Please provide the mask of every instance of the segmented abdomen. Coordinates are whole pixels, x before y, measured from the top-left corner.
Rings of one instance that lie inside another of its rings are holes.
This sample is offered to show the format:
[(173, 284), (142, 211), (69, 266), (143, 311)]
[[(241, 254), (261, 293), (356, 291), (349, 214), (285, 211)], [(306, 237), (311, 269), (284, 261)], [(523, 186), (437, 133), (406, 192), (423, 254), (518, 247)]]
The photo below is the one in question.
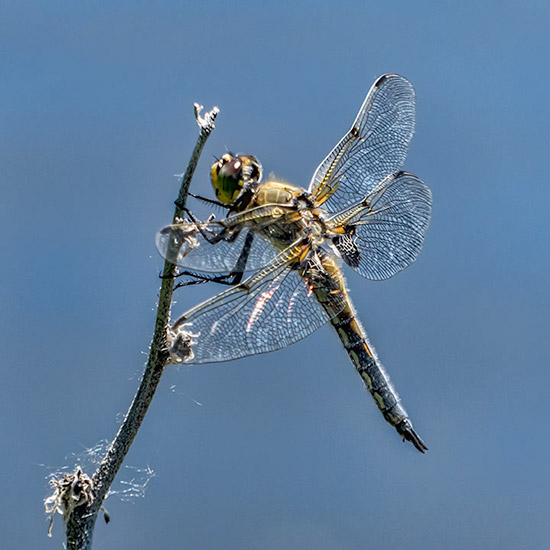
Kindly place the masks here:
[[(357, 371), (387, 422), (394, 426), (400, 435), (405, 439), (412, 442), (420, 452), (425, 452), (427, 447), (415, 431), (405, 409), (401, 404), (399, 396), (392, 383), (384, 367), (378, 357), (356, 315), (345, 286), (345, 281), (341, 271), (334, 260), (328, 256), (322, 257), (322, 263), (327, 275), (327, 284), (316, 288), (315, 293), (318, 300), (330, 316), (332, 325), (341, 341)], [(327, 296), (339, 294), (339, 302), (333, 298), (327, 300)], [(338, 307), (338, 311), (335, 310), (335, 305), (345, 303), (344, 307)]]
[(400, 404), (400, 399), (390, 380), (386, 371), (369, 342), (357, 318), (353, 315), (349, 315), (346, 310), (331, 321), (351, 360), (373, 398), (387, 421), (395, 426), (402, 418), (408, 416), (405, 410)]

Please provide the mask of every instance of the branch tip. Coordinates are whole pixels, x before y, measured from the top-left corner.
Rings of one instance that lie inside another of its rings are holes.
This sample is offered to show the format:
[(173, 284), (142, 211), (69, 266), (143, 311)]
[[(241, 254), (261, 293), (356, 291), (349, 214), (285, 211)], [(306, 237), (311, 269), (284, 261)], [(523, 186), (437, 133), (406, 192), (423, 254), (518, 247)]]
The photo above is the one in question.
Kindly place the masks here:
[(202, 117), (201, 113), (204, 108), (203, 106), (195, 102), (194, 105), (194, 111), (196, 120), (198, 125), (202, 132), (210, 133), (215, 127), (214, 123), (215, 119), (219, 113), (219, 107), (214, 106), (211, 111), (207, 111)]

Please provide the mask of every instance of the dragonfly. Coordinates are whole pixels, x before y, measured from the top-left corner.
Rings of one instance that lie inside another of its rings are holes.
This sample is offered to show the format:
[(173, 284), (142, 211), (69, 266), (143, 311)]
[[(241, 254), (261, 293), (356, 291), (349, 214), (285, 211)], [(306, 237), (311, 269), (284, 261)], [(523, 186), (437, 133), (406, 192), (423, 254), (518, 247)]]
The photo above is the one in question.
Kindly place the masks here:
[(317, 168), (307, 189), (273, 178), (263, 181), (261, 164), (254, 156), (226, 153), (211, 166), (211, 178), (217, 201), (228, 210), (225, 218), (199, 221), (188, 211), (190, 219), (166, 227), (157, 234), (156, 245), (162, 256), (201, 281), (212, 280), (230, 285), (224, 291), (185, 312), (169, 329), (171, 362), (194, 364), (228, 361), (284, 348), (306, 337), (329, 322), (386, 421), (393, 426), (401, 437), (423, 454), (428, 448), (416, 431), (384, 367), (358, 318), (347, 288), (341, 266), (345, 264), (369, 280), (387, 280), (413, 263), (421, 250), (430, 219), (432, 199), (429, 187), (415, 175), (401, 170), (414, 132), (416, 99), (413, 84), (398, 74), (386, 74), (376, 80), (369, 91), (352, 126)]

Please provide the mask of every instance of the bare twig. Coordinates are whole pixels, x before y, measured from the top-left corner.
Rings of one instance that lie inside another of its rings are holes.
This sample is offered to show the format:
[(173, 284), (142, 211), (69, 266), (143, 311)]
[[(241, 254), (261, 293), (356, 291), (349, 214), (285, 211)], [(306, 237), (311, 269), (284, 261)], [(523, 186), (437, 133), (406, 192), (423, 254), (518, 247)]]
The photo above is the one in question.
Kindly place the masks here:
[[(144, 418), (160, 380), (163, 370), (169, 359), (166, 338), (174, 285), (175, 266), (167, 261), (164, 265), (162, 282), (159, 298), (154, 334), (146, 367), (139, 387), (133, 401), (117, 434), (109, 446), (108, 450), (91, 479), (91, 498), (75, 499), (71, 495), (57, 498), (56, 502), (62, 509), (64, 500), (72, 504), (71, 510), (58, 509), (67, 517), (66, 532), (68, 550), (87, 550), (91, 548), (93, 531), (98, 513), (116, 475), (124, 460)], [(181, 216), (186, 201), (190, 183), (203, 147), (214, 126), (215, 119), (219, 111), (217, 106), (201, 117), (202, 106), (195, 104), (195, 116), (200, 129), (200, 134), (185, 173), (182, 178), (174, 216), (174, 221)], [(77, 475), (75, 483), (80, 479)]]

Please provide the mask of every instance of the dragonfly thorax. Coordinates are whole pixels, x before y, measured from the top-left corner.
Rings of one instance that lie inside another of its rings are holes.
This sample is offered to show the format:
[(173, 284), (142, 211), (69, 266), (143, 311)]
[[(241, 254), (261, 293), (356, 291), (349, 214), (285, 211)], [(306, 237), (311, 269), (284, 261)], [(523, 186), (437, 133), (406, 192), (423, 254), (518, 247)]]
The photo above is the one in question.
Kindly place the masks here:
[(251, 223), (261, 227), (260, 231), (265, 235), (279, 248), (283, 248), (302, 238), (313, 239), (317, 242), (324, 240), (325, 226), (320, 209), (316, 207), (314, 202), (304, 189), (286, 182), (271, 180), (258, 185), (249, 204), (246, 209), (258, 208), (261, 213), (265, 211), (265, 215), (260, 215)]
[(306, 193), (304, 189), (286, 182), (272, 180), (267, 181), (267, 182), (260, 184), (254, 194), (253, 201), (254, 206), (264, 206), (270, 204), (276, 204), (286, 206), (293, 206), (297, 210), (302, 210), (308, 207), (301, 197)]

